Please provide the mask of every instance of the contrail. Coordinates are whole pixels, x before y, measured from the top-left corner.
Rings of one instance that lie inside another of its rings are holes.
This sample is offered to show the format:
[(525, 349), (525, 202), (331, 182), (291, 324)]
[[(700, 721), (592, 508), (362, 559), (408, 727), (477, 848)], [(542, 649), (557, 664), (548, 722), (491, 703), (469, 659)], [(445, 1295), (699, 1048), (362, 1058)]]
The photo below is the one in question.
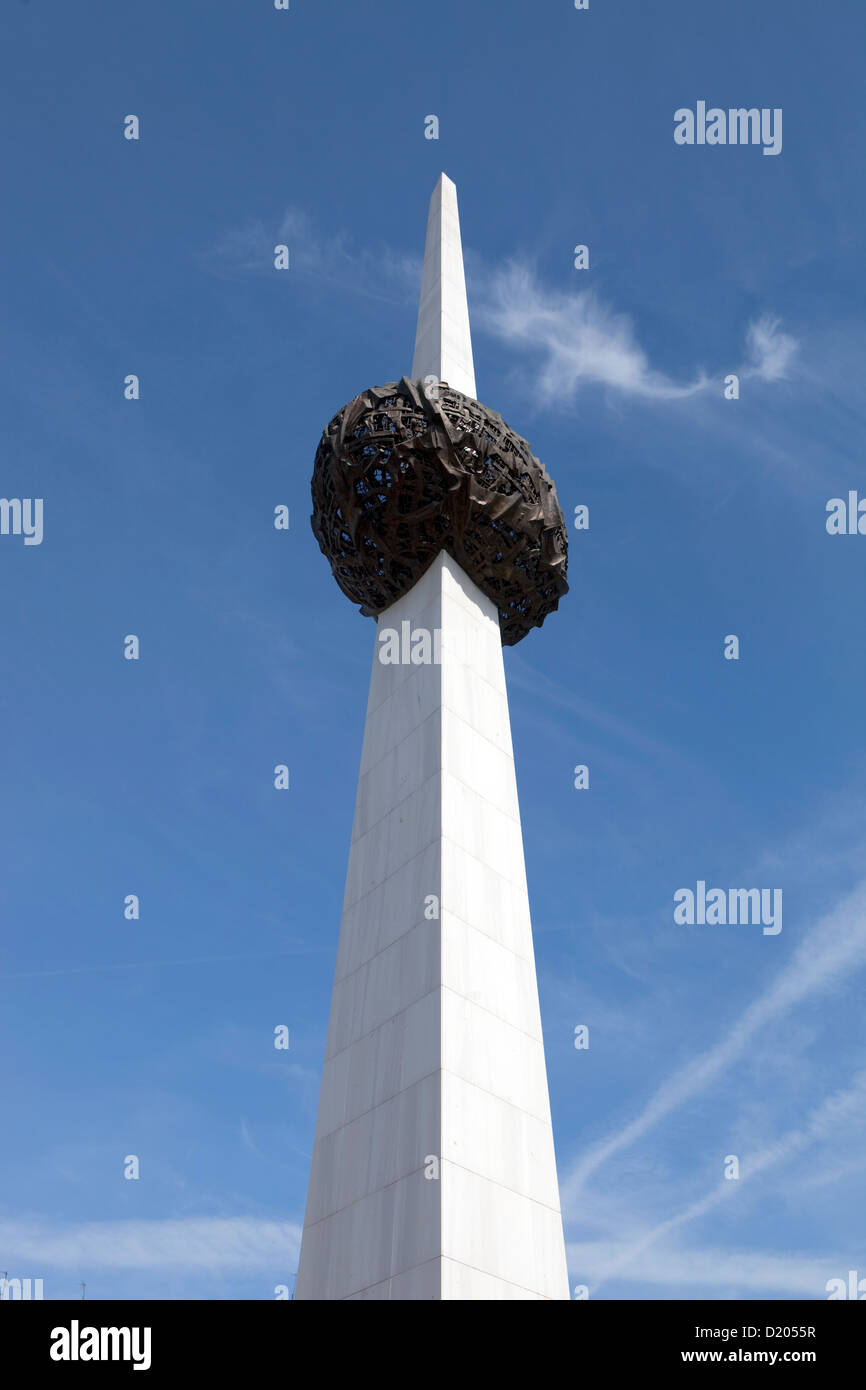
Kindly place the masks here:
[(252, 954), (227, 955), (171, 960), (135, 962), (19, 972), (0, 974), (0, 980), (7, 980), (91, 973), (101, 971), (153, 968), (157, 967), (193, 965), (208, 963), (271, 959), (296, 954), (296, 949), (273, 952)]
[(613, 1155), (631, 1145), (675, 1109), (704, 1090), (742, 1054), (755, 1034), (766, 1024), (781, 1017), (803, 999), (831, 986), (842, 976), (866, 963), (866, 882), (862, 882), (808, 933), (768, 989), (745, 1010), (726, 1037), (665, 1080), (637, 1117), (620, 1130), (591, 1147), (573, 1166), (562, 1185), (563, 1205), (576, 1196), (586, 1179)]

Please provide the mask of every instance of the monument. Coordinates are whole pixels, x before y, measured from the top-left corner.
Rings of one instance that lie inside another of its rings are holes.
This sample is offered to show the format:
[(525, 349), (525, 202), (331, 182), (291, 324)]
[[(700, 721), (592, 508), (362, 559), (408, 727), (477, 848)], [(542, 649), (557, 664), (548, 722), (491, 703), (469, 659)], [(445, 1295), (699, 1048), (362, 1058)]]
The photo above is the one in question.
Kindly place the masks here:
[(443, 173), (431, 198), (412, 377), (366, 390), (337, 413), (323, 433), (314, 464), (312, 526), (341, 590), (378, 622), (338, 952), (295, 1298), (300, 1299), (492, 1300), (569, 1298), (502, 649), (542, 623), (566, 591), (567, 535), (553, 483), (524, 440), (477, 400), (455, 185)]

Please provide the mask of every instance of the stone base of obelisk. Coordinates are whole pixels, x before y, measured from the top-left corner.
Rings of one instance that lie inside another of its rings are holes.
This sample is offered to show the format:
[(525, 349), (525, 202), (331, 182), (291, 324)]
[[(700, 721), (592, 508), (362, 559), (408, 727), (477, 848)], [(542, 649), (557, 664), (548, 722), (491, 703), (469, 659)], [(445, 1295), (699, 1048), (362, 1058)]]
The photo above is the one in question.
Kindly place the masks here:
[(442, 632), (440, 664), (382, 664), (383, 642), (374, 657), (319, 1109), (295, 1299), (565, 1299), (569, 1297), (501, 643), (496, 608), (444, 552), (411, 591), (378, 618), (378, 636), (389, 629), (423, 657), (421, 630)]

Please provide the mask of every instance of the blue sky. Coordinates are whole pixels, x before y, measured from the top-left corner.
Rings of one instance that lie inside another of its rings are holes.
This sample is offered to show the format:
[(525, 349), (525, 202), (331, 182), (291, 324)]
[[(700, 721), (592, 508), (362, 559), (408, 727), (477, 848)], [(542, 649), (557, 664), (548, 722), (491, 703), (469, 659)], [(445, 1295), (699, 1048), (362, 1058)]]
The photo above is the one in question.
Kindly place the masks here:
[[(595, 1298), (823, 1298), (827, 1279), (866, 1269), (866, 1041), (864, 536), (827, 536), (826, 501), (866, 487), (861, 57), (866, 23), (858, 0), (735, 0), (720, 9), (683, 0), (536, 4), (299, 0), (281, 14), (266, 0), (67, 6), (14, 0), (0, 20), (5, 158), (2, 496), (44, 498), (43, 544), (0, 535), (1, 582), (3, 1143), (0, 1147), (0, 1273), (44, 1278), (46, 1296), (165, 1297), (267, 1298), (296, 1271), (374, 632), (337, 590), (309, 528), (309, 478), (320, 429), (349, 397), (410, 370), (427, 204), (441, 169), (458, 183), (479, 396), (529, 440), (556, 480), (564, 513), (589, 505), (590, 530), (571, 534), (569, 595), (543, 629), (505, 652), (570, 1273)], [(697, 103), (783, 109), (783, 151), (674, 144), (674, 111)], [(783, 889), (783, 929), (675, 925), (672, 894), (695, 884)], [(273, 790), (273, 766), (290, 765), (291, 792)], [(122, 660), (125, 634), (140, 635), (141, 660)], [(290, 245), (291, 270), (273, 270), (277, 242)], [(140, 375), (141, 400), (123, 400), (126, 374)], [(589, 764), (590, 790), (573, 790), (575, 764)], [(140, 894), (141, 920), (124, 920), (126, 894)], [(140, 141), (122, 138), (127, 113), (141, 117)], [(271, 526), (277, 503), (292, 511), (287, 534)], [(273, 1050), (275, 1025), (290, 1027), (291, 1050)], [(741, 638), (740, 661), (722, 658), (728, 633)], [(575, 244), (590, 246), (590, 269), (573, 269)], [(140, 1156), (140, 1180), (123, 1179), (125, 1155)], [(723, 399), (726, 374), (740, 375), (740, 399)], [(727, 1154), (740, 1157), (741, 1179), (723, 1180)], [(439, 141), (423, 138), (428, 113), (440, 117)], [(589, 1050), (572, 1046), (579, 1023), (590, 1026)]]

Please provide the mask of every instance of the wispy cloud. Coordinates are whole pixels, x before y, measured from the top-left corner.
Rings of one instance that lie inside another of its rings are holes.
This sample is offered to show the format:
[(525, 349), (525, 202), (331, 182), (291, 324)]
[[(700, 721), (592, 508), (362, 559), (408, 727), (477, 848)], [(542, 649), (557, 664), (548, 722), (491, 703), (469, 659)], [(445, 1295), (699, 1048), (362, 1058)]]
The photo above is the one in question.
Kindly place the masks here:
[(563, 1204), (572, 1201), (588, 1178), (612, 1157), (634, 1143), (674, 1110), (708, 1088), (743, 1052), (761, 1028), (783, 1016), (805, 998), (833, 987), (843, 975), (866, 964), (866, 881), (860, 883), (806, 935), (788, 962), (776, 976), (770, 987), (745, 1010), (724, 1038), (664, 1081), (637, 1117), (583, 1154), (567, 1175), (562, 1185)]
[(241, 1139), (245, 1148), (256, 1156), (261, 1157), (261, 1153), (254, 1141), (244, 1118), (241, 1117), (239, 1130)]
[[(651, 365), (630, 316), (612, 308), (593, 290), (553, 291), (543, 288), (530, 266), (511, 261), (507, 266), (480, 277), (480, 299), (474, 315), (482, 328), (509, 346), (527, 351), (532, 388), (548, 404), (564, 400), (570, 403), (583, 388), (600, 386), (631, 397), (654, 401), (685, 399), (711, 389), (718, 391), (721, 380), (697, 369), (690, 380), (679, 382)], [(785, 379), (798, 348), (797, 340), (781, 331), (779, 319), (765, 313), (746, 327), (746, 358), (737, 375), (756, 378), (769, 382)]]
[[(544, 288), (531, 265), (515, 260), (494, 268), (472, 255), (472, 325), (527, 355), (523, 370), (533, 393), (546, 403), (571, 403), (581, 390), (598, 386), (633, 398), (660, 402), (686, 399), (719, 387), (723, 374), (713, 377), (699, 368), (683, 382), (652, 366), (631, 317), (608, 304), (593, 290), (562, 291)], [(355, 248), (347, 233), (321, 234), (303, 209), (291, 206), (278, 224), (252, 219), (229, 231), (204, 255), (204, 264), (212, 273), (228, 278), (273, 273), (274, 246), (281, 243), (289, 247), (292, 271), (339, 289), (390, 303), (417, 299), (421, 277), (422, 257), (385, 248)], [(746, 327), (744, 361), (737, 374), (773, 383), (786, 377), (798, 348), (797, 340), (781, 331), (779, 319), (765, 313)]]
[(860, 1071), (848, 1086), (835, 1092), (818, 1106), (798, 1128), (791, 1130), (774, 1143), (743, 1159), (738, 1179), (722, 1180), (703, 1196), (692, 1202), (680, 1212), (647, 1230), (632, 1244), (622, 1249), (599, 1277), (598, 1285), (633, 1267), (639, 1256), (660, 1239), (705, 1214), (720, 1203), (738, 1196), (744, 1183), (751, 1182), (768, 1170), (777, 1167), (789, 1158), (814, 1144), (825, 1140), (854, 1117), (862, 1117), (866, 1103), (866, 1071)]
[[(822, 1298), (827, 1278), (843, 1275), (848, 1266), (848, 1257), (841, 1255), (816, 1256), (786, 1251), (782, 1253), (742, 1251), (711, 1247), (674, 1248), (662, 1247), (632, 1255), (627, 1277), (632, 1281), (654, 1287), (677, 1288), (683, 1297), (698, 1289), (716, 1291), (719, 1297), (750, 1294), (758, 1298), (784, 1294), (802, 1298)], [(569, 1242), (567, 1249), (569, 1268), (583, 1273), (579, 1281), (597, 1286), (605, 1271), (621, 1262), (626, 1249), (626, 1243), (615, 1241)]]
[(483, 278), (481, 299), (475, 314), (483, 328), (510, 346), (527, 350), (532, 364), (533, 385), (545, 401), (574, 396), (581, 387), (600, 384), (630, 395), (658, 400), (684, 398), (704, 389), (708, 378), (700, 372), (689, 382), (679, 383), (650, 366), (646, 353), (639, 345), (631, 317), (610, 307), (592, 290), (570, 292), (545, 290), (530, 267), (513, 262)]
[(290, 275), (332, 286), (342, 294), (351, 293), (389, 303), (401, 303), (416, 296), (420, 285), (422, 256), (403, 253), (387, 247), (356, 247), (347, 233), (323, 234), (315, 228), (309, 215), (302, 209), (292, 206), (285, 211), (281, 219), (270, 224), (261, 219), (249, 218), (235, 228), (229, 228), (217, 242), (203, 253), (202, 264), (209, 273), (225, 279), (242, 279), (252, 275), (274, 276), (275, 245), (285, 245), (289, 250)]
[(296, 1270), (302, 1227), (290, 1222), (239, 1217), (235, 1218), (201, 1217), (188, 1219), (142, 1220), (88, 1223), (58, 1228), (23, 1220), (0, 1220), (0, 1247), (9, 1266), (38, 1270), (42, 1268), (162, 1269), (219, 1271), (248, 1269)]
[(797, 339), (781, 331), (779, 320), (768, 314), (749, 324), (746, 336), (748, 363), (741, 371), (740, 375), (757, 377), (766, 381), (776, 381), (786, 378), (799, 346)]

